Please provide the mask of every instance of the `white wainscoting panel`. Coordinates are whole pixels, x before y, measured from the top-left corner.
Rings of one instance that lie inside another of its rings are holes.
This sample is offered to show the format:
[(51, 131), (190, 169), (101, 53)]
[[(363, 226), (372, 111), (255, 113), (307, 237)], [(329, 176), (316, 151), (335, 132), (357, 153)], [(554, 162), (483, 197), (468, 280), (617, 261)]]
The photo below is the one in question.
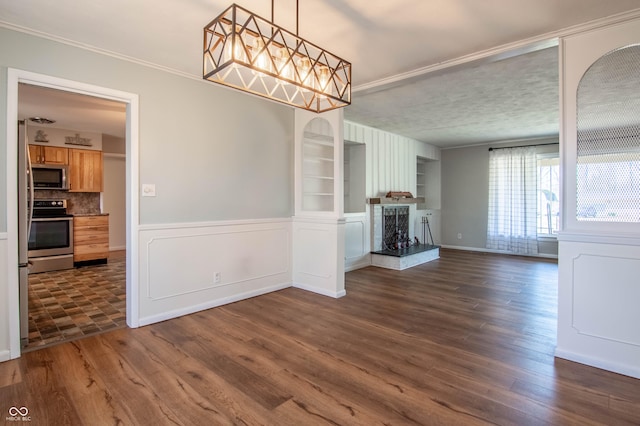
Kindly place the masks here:
[(558, 341), (556, 355), (560, 357), (640, 378), (640, 246), (621, 245), (564, 241), (560, 235), (559, 252)]
[(291, 286), (292, 279), (291, 254), (291, 219), (276, 220), (229, 222), (169, 226), (165, 225), (157, 227), (143, 226), (140, 233), (140, 324), (144, 325), (224, 304)]
[[(573, 298), (574, 302), (573, 315), (573, 327), (581, 334), (607, 339), (621, 343), (640, 346), (640, 259), (634, 259), (625, 257), (603, 256), (597, 256), (586, 254), (582, 254), (573, 259)], [(606, 313), (606, 315), (596, 315), (597, 312)]]
[(293, 227), (293, 286), (320, 294), (336, 298), (345, 296), (344, 275), (344, 249), (345, 227), (344, 220), (337, 219), (293, 218)]
[(368, 217), (368, 213), (364, 212), (363, 213), (345, 214), (345, 271), (351, 271), (371, 265), (370, 244), (369, 240), (370, 232)]
[(331, 269), (333, 248), (331, 230), (323, 229), (316, 229), (309, 227), (296, 227), (295, 231), (295, 240), (307, 243), (305, 244), (296, 244), (296, 257), (298, 261), (296, 264), (296, 270), (299, 275), (304, 275), (313, 280), (327, 280), (333, 276)]

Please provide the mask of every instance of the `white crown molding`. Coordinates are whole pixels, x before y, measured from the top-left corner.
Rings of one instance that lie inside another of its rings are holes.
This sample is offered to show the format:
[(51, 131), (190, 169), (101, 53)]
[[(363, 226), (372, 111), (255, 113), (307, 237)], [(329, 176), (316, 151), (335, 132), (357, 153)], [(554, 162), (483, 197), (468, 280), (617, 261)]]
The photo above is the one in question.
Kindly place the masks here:
[[(506, 44), (407, 72), (387, 77), (357, 86), (353, 86), (352, 93), (364, 92), (371, 93), (390, 88), (396, 85), (405, 84), (413, 80), (417, 80), (438, 72), (448, 72), (456, 68), (463, 68), (497, 61), (551, 47), (558, 45), (560, 38), (618, 23), (624, 22), (640, 17), (640, 8), (634, 10), (591, 21), (515, 42)], [(14, 24), (4, 21), (0, 21), (0, 27), (36, 36), (130, 62), (194, 80), (205, 81), (198, 75), (194, 75), (168, 67), (86, 44)]]
[(427, 66), (403, 73), (352, 87), (352, 93), (371, 93), (388, 89), (397, 85), (404, 84), (430, 76), (439, 72), (449, 72), (457, 68), (462, 69), (481, 64), (494, 62), (552, 47), (557, 46), (560, 38), (566, 37), (610, 25), (625, 22), (640, 17), (640, 8), (630, 11), (591, 21), (515, 42), (509, 43), (436, 64)]
[[(168, 67), (111, 51), (87, 44), (39, 31), (0, 20), (0, 27), (49, 40), (89, 51), (132, 63), (149, 68), (154, 69), (185, 78), (197, 81), (211, 85), (211, 82), (205, 80), (199, 75), (195, 75)], [(243, 92), (244, 94), (264, 101), (283, 106), (282, 102), (268, 98), (263, 97), (249, 92)], [(216, 84), (215, 86), (222, 89), (238, 92), (238, 89), (226, 85)], [(293, 109), (295, 107), (284, 105), (289, 108)]]
[(18, 32), (39, 37), (70, 46), (75, 47), (121, 60), (133, 63), (183, 77), (199, 81), (203, 81), (201, 76), (194, 75), (168, 67), (111, 51), (77, 41), (54, 35), (48, 33), (17, 25), (4, 21), (0, 21), (0, 28), (4, 28)]

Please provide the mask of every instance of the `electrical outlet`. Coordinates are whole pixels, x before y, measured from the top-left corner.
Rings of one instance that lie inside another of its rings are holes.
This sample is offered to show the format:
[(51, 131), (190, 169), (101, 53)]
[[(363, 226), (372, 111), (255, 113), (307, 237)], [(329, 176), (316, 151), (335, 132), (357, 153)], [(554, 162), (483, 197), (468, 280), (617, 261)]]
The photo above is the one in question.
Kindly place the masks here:
[(214, 275), (214, 283), (216, 284), (221, 282), (221, 273), (219, 272), (215, 272)]
[(156, 189), (155, 184), (142, 184), (142, 196), (145, 197), (155, 197), (156, 195)]
[(458, 233), (457, 236), (457, 237), (460, 241), (462, 238), (462, 233)]

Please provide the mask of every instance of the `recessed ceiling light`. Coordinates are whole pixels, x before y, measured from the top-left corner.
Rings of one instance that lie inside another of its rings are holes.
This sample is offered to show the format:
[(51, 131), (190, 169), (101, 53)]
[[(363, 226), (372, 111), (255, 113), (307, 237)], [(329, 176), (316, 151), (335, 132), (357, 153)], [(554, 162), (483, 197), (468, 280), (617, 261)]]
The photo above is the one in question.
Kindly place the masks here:
[(30, 117), (29, 120), (36, 123), (41, 124), (51, 124), (55, 123), (55, 120), (47, 119), (49, 118), (39, 117)]

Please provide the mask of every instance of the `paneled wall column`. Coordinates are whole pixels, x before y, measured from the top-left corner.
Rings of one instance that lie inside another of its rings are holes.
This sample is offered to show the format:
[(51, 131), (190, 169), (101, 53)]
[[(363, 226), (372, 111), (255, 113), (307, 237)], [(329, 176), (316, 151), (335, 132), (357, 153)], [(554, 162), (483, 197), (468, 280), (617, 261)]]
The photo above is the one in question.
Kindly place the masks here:
[[(631, 166), (637, 167), (637, 154), (640, 144), (637, 134), (629, 136), (626, 131), (640, 127), (636, 106), (640, 95), (637, 73), (637, 54), (630, 54), (627, 62), (622, 51), (640, 44), (640, 20), (636, 19), (566, 37), (560, 42), (561, 84), (561, 157), (563, 172), (563, 228), (558, 237), (559, 243), (558, 335), (556, 356), (640, 378), (640, 223), (637, 200), (637, 184), (627, 182), (635, 180)], [(628, 173), (615, 173), (624, 166)], [(606, 61), (602, 66), (601, 58), (616, 58)], [(607, 174), (594, 173), (599, 170), (607, 170)]]
[(295, 110), (295, 215), (293, 219), (292, 243), (293, 251), (293, 286), (335, 298), (345, 296), (344, 273), (344, 245), (345, 230), (343, 184), (343, 113), (341, 109), (319, 114), (299, 110)]

